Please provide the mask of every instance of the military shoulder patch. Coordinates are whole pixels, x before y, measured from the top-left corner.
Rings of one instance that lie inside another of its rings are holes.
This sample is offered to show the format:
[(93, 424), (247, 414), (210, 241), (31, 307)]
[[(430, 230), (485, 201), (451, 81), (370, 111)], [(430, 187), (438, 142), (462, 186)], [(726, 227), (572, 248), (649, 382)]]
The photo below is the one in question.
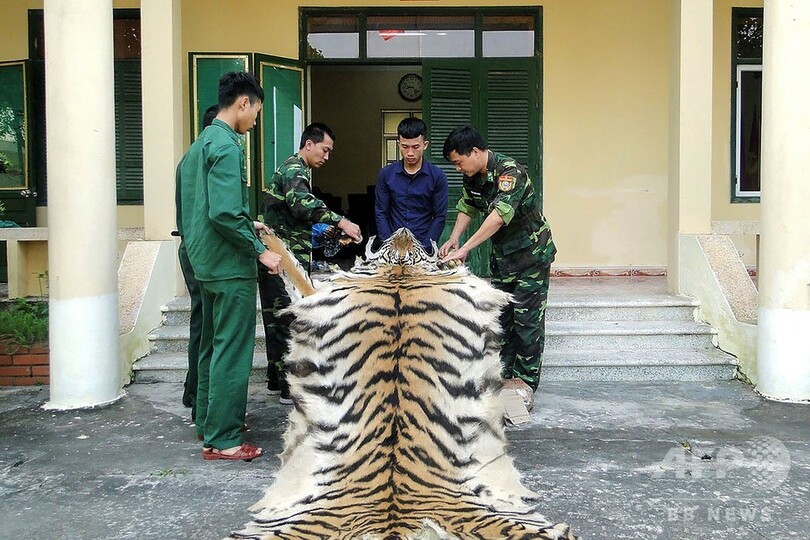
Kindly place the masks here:
[(498, 177), (498, 187), (499, 191), (506, 192), (511, 191), (515, 186), (516, 181), (514, 177), (509, 175), (503, 175)]

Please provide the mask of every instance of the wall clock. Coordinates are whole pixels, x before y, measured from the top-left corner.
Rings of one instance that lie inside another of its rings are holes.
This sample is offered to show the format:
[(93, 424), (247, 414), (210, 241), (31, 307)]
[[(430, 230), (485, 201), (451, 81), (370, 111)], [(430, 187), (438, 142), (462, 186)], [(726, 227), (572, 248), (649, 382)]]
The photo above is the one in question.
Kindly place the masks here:
[(403, 76), (398, 83), (398, 91), (400, 96), (407, 101), (416, 101), (422, 98), (422, 77), (414, 73), (410, 73)]

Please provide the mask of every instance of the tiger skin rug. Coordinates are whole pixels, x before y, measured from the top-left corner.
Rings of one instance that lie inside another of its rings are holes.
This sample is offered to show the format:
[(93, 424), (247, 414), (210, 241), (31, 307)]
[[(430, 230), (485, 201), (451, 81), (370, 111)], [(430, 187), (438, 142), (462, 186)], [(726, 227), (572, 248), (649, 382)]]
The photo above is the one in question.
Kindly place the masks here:
[(301, 540), (571, 539), (577, 538), (564, 523), (552, 523), (536, 511), (537, 495), (524, 487), (506, 449), (502, 407), (497, 395), (501, 386), (499, 355), (499, 312), (510, 298), (464, 268), (439, 269), (435, 246), (429, 255), (409, 231), (401, 228), (375, 252), (367, 248), (366, 261), (320, 285), (313, 293), (294, 302), (290, 309), (294, 314), (288, 376), (295, 405), (289, 417), (281, 463), (274, 483), (251, 509), (255, 518), (243, 529), (228, 538)]

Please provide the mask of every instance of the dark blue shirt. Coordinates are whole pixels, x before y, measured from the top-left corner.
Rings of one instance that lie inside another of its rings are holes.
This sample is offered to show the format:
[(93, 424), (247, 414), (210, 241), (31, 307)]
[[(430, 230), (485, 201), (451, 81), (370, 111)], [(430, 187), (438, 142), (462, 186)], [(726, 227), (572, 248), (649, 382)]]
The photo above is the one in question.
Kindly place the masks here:
[(408, 228), (425, 247), (430, 250), (430, 240), (438, 242), (444, 227), (448, 204), (448, 186), (445, 172), (423, 158), (422, 168), (413, 175), (408, 174), (404, 169), (402, 159), (381, 169), (378, 175), (376, 188), (375, 214), (379, 240), (385, 240), (395, 231), (402, 227)]

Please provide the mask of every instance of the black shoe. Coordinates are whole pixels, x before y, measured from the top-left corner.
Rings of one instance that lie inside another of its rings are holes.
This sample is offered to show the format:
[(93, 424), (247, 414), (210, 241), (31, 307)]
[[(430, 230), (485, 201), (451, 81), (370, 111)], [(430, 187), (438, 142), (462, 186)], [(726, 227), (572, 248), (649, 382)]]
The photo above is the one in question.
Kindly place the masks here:
[(291, 397), (289, 386), (285, 379), (281, 384), (279, 399), (279, 403), (285, 405), (290, 405), (294, 403)]
[(184, 383), (184, 391), (182, 397), (182, 404), (187, 408), (193, 407), (193, 401), (191, 396), (186, 388), (186, 386)]
[(279, 395), (281, 392), (281, 387), (279, 374), (277, 369), (275, 369), (276, 360), (268, 360), (267, 381), (267, 395)]
[(185, 407), (189, 408), (193, 408), (196, 404), (196, 397), (197, 383), (196, 379), (189, 382), (189, 375), (187, 371), (185, 382), (184, 380), (183, 387), (182, 402)]

